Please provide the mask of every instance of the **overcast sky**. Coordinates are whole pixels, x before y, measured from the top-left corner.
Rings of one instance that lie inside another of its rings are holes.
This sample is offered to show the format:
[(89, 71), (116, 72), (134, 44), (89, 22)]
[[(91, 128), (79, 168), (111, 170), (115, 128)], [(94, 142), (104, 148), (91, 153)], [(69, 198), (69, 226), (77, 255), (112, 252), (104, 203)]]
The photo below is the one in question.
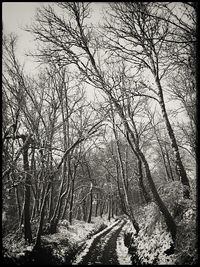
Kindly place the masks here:
[(32, 49), (34, 49), (34, 45), (33, 38), (30, 33), (27, 32), (23, 30), (24, 27), (31, 24), (32, 20), (37, 8), (41, 6), (43, 2), (5, 2), (4, 1), (2, 10), (3, 28), (3, 32), (6, 34), (11, 33), (11, 32), (17, 35), (18, 37), (17, 51), (17, 55), (23, 62), (26, 61), (26, 68), (29, 69), (29, 68), (33, 69), (32, 62), (32, 60), (27, 58), (25, 55), (25, 53)]
[[(12, 32), (18, 35), (17, 56), (22, 62), (26, 62), (25, 66), (25, 70), (29, 73), (37, 73), (37, 64), (33, 63), (33, 59), (29, 57), (28, 58), (24, 55), (29, 51), (35, 49), (35, 43), (33, 40), (33, 36), (29, 33), (22, 29), (31, 24), (34, 20), (34, 16), (36, 13), (37, 8), (38, 8), (45, 4), (54, 4), (50, 2), (4, 2), (2, 11), (3, 27), (3, 33), (7, 34)], [(92, 2), (92, 23), (96, 23), (100, 21), (102, 14), (102, 9), (109, 3), (103, 2)], [(90, 87), (87, 93), (88, 97), (92, 97), (93, 93)], [(167, 106), (170, 107), (174, 104), (171, 103), (167, 104)]]
[[(33, 40), (33, 36), (29, 33), (24, 30), (23, 28), (30, 25), (34, 20), (34, 15), (36, 14), (36, 10), (43, 5), (47, 4), (51, 4), (51, 2), (4, 2), (2, 10), (3, 28), (3, 32), (6, 34), (10, 33), (14, 33), (18, 36), (17, 55), (23, 62), (26, 61), (25, 68), (27, 70), (33, 70), (33, 66), (37, 66), (37, 64), (33, 65), (32, 59), (25, 56), (25, 53), (35, 48), (35, 44)], [(97, 2), (92, 4), (93, 12), (92, 21), (97, 22), (101, 19), (102, 9), (106, 4), (105, 2)]]

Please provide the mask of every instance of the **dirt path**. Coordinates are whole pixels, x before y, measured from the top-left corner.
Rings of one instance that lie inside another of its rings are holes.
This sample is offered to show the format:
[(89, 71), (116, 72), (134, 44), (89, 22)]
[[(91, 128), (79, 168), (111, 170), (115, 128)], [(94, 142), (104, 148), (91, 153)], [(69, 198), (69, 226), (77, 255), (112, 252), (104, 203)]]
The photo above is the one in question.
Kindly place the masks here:
[(79, 264), (87, 265), (98, 264), (115, 265), (119, 265), (116, 252), (116, 244), (117, 238), (122, 228), (125, 224), (127, 222), (123, 221), (118, 223), (117, 226), (115, 226), (96, 238), (89, 249), (88, 253), (84, 256), (82, 260)]

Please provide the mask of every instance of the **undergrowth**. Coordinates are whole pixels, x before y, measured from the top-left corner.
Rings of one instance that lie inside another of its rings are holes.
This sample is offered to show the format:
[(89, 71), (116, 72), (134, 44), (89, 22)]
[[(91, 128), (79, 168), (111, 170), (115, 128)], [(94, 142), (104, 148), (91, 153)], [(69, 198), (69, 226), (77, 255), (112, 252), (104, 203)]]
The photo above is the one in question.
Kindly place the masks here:
[(129, 252), (132, 256), (133, 264), (138, 265), (155, 264), (153, 265), (168, 264), (175, 264), (179, 265), (186, 264), (192, 265), (197, 263), (197, 242), (196, 219), (196, 204), (194, 194), (191, 193), (191, 199), (183, 199), (182, 195), (183, 189), (181, 183), (176, 181), (168, 184), (159, 188), (160, 195), (173, 217), (177, 226), (177, 236), (175, 245), (173, 242), (170, 234), (167, 229), (165, 221), (157, 205), (153, 202), (141, 208), (137, 219), (139, 223), (140, 230), (137, 236), (136, 236), (131, 233), (125, 235), (124, 238), (125, 245), (129, 248)]
[[(14, 233), (7, 235), (3, 240), (3, 248), (2, 252), (3, 260), (3, 264), (22, 265), (61, 265), (72, 264), (74, 258), (77, 253), (81, 249), (84, 244), (84, 240), (75, 240), (70, 238), (70, 231), (75, 230), (70, 228), (69, 224), (66, 220), (60, 223), (60, 230), (56, 234), (50, 235), (43, 235), (42, 238), (41, 248), (36, 251), (33, 250), (33, 245), (27, 245), (24, 240), (22, 232), (18, 231)], [(97, 224), (94, 223), (92, 229), (89, 234), (85, 236), (85, 240), (89, 238), (106, 228), (105, 224), (101, 222)]]

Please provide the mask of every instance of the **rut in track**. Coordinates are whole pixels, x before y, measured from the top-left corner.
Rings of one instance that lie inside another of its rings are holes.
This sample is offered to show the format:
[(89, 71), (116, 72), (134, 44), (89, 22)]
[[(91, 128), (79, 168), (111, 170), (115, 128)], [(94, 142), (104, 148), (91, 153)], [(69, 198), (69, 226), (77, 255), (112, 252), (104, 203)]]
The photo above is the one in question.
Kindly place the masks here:
[[(119, 234), (126, 222), (124, 220), (123, 222), (119, 222), (116, 227), (115, 225), (112, 229), (110, 229), (95, 239), (90, 248), (88, 252), (83, 258), (81, 262), (78, 264), (89, 265), (94, 264), (119, 265), (118, 258), (117, 260), (116, 248), (117, 238)], [(105, 244), (105, 240), (107, 241)]]

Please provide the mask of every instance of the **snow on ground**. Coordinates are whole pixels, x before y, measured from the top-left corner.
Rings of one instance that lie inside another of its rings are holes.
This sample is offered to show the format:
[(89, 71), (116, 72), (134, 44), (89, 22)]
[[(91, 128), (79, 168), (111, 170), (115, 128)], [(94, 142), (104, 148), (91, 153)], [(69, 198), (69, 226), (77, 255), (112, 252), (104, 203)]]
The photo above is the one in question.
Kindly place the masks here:
[(114, 219), (111, 219), (110, 222), (105, 218), (107, 217), (102, 217), (102, 219), (99, 215), (98, 217), (92, 217), (92, 221), (91, 223), (87, 223), (83, 221), (75, 220), (74, 219), (72, 224), (71, 226), (67, 220), (62, 220), (59, 224), (57, 233), (51, 235), (47, 235), (43, 236), (43, 240), (47, 241), (48, 242), (52, 242), (59, 243), (59, 240), (67, 239), (71, 243), (78, 243), (84, 241), (91, 232), (96, 229), (97, 230), (100, 226), (100, 225), (104, 224), (108, 226), (112, 224), (114, 221)]
[(113, 223), (109, 222), (109, 226), (107, 227), (102, 231), (95, 235), (90, 239), (86, 241), (84, 250), (78, 255), (77, 256), (73, 263), (75, 265), (79, 264), (82, 260), (83, 258), (88, 252), (91, 246), (95, 239), (105, 232), (118, 224), (118, 221), (116, 221)]
[[(96, 232), (102, 225), (109, 226), (113, 220), (109, 221), (105, 219), (107, 218), (96, 217), (92, 217), (92, 221), (91, 223), (87, 223), (83, 221), (75, 220), (74, 219), (71, 226), (67, 220), (65, 220), (61, 221), (58, 226), (57, 232), (55, 234), (51, 234), (42, 236), (42, 240), (47, 244), (52, 244), (56, 245), (57, 250), (54, 251), (57, 257), (58, 255), (60, 259), (60, 260), (64, 262), (65, 256), (67, 251), (78, 246), (81, 246), (87, 240), (89, 235)], [(89, 238), (89, 242), (91, 241)]]
[(72, 225), (69, 225), (67, 228), (60, 226), (58, 230), (59, 232), (63, 233), (66, 231), (70, 235), (70, 239), (73, 243), (75, 242), (79, 242), (85, 239), (90, 232), (95, 228), (99, 228), (98, 227), (100, 224), (101, 223), (97, 224), (91, 223), (87, 223), (83, 221), (74, 220)]
[(134, 227), (133, 226), (133, 225), (129, 219), (123, 228), (125, 233), (133, 233), (133, 236), (136, 232), (136, 231)]
[(114, 223), (116, 219), (117, 218), (111, 218), (110, 221), (106, 218), (109, 216), (105, 214), (101, 217), (100, 216), (96, 217), (92, 217), (92, 222), (97, 223), (101, 222), (102, 223), (106, 224), (108, 226)]
[(120, 265), (132, 265), (131, 256), (128, 252), (128, 248), (125, 246), (124, 241), (124, 233), (132, 232), (135, 233), (135, 229), (133, 227), (131, 222), (129, 220), (124, 226), (117, 239), (116, 253), (117, 253), (118, 260)]
[[(116, 230), (119, 228), (120, 224), (118, 225), (119, 224), (115, 225), (111, 231), (105, 236), (103, 240), (101, 240), (101, 251), (103, 251), (108, 241)], [(89, 262), (88, 264), (90, 265), (93, 264)], [(106, 231), (108, 229), (107, 227)]]

